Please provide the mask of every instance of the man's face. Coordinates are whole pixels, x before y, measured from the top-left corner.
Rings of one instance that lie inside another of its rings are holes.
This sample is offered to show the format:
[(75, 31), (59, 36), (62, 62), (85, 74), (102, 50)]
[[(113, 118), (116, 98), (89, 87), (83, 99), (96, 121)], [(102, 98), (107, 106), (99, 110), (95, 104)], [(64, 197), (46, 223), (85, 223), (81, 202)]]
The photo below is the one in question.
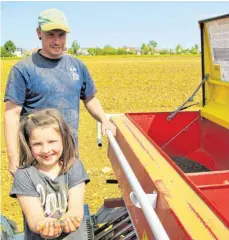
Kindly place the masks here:
[(41, 38), (42, 43), (42, 47), (41, 54), (49, 58), (56, 59), (61, 57), (62, 53), (65, 48), (66, 42), (66, 32), (62, 30), (53, 30), (45, 32), (44, 32), (39, 29), (37, 29), (38, 37)]

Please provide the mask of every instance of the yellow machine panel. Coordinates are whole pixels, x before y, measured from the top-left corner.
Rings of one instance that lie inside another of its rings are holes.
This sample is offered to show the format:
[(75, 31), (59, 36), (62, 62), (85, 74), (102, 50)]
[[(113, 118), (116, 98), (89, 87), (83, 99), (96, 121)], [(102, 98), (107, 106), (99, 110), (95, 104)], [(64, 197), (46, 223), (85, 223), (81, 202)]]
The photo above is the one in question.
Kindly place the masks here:
[(228, 129), (229, 129), (229, 15), (225, 15), (220, 17), (202, 21), (199, 22), (202, 34), (202, 75), (209, 74), (209, 77), (205, 84), (203, 92), (203, 107), (201, 110), (201, 116), (202, 116)]

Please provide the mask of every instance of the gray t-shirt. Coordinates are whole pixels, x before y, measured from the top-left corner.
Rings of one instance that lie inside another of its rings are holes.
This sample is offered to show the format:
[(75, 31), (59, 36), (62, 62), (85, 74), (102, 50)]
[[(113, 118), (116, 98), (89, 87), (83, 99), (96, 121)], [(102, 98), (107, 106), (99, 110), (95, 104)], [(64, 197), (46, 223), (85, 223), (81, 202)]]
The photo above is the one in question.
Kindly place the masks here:
[(76, 148), (78, 145), (78, 132), (79, 110), (80, 105), (79, 102), (80, 99), (85, 99), (92, 96), (96, 93), (96, 88), (93, 80), (83, 62), (77, 59), (67, 55), (63, 55), (60, 59), (50, 59), (43, 56), (38, 52), (17, 62), (12, 68), (9, 75), (6, 89), (4, 101), (10, 100), (18, 105), (22, 106), (21, 116), (24, 116), (32, 112), (33, 110), (47, 108), (55, 108), (60, 112), (72, 130)]
[[(68, 190), (77, 185), (83, 182), (87, 183), (90, 181), (83, 165), (80, 160), (76, 160), (71, 168), (65, 174), (61, 174), (53, 180), (49, 177), (39, 171), (36, 167), (32, 166), (22, 169), (17, 169), (16, 173), (15, 173), (13, 185), (10, 194), (11, 197), (16, 198), (16, 195), (30, 196), (39, 198), (44, 210), (45, 216), (49, 216), (57, 218), (67, 211), (68, 194)], [(25, 218), (24, 216), (24, 225), (25, 239), (32, 240), (39, 240), (43, 239), (40, 235), (35, 233), (30, 230)], [(62, 233), (60, 237), (55, 239), (74, 239), (74, 234), (78, 233), (74, 232), (69, 234)]]

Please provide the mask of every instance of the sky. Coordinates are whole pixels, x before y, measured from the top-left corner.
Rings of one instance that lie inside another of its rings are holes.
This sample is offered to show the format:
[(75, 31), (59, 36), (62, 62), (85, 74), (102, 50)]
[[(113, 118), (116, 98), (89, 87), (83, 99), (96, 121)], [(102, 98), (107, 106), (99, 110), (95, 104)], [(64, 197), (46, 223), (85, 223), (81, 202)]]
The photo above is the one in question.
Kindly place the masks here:
[(103, 47), (106, 45), (110, 45), (116, 48), (124, 46), (135, 47), (141, 47), (142, 43), (148, 43), (151, 39), (157, 42), (159, 48), (174, 49), (179, 43), (185, 48), (190, 48), (196, 44), (200, 44), (200, 33), (198, 25), (198, 21), (204, 19), (229, 13), (229, 2), (225, 1), (194, 1), (190, 2), (180, 1), (175, 2), (171, 1), (147, 1), (143, 2), (137, 1), (90, 1), (36, 1), (12, 2), (5, 1), (1, 3), (1, 46), (8, 40), (12, 40), (17, 47), (23, 48), (28, 50), (36, 47), (41, 48), (41, 43), (36, 34), (37, 20), (40, 13), (49, 8), (56, 8), (64, 12), (67, 18), (71, 31), (68, 35), (67, 40), (67, 47), (71, 47), (72, 41), (77, 40), (81, 47)]

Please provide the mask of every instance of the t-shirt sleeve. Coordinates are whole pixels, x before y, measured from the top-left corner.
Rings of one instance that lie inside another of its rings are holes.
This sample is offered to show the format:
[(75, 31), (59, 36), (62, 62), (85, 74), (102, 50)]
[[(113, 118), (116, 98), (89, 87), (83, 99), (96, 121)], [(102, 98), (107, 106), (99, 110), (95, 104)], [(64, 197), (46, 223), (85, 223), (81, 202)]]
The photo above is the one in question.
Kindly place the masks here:
[(83, 182), (86, 184), (91, 181), (90, 180), (86, 171), (82, 163), (79, 159), (76, 159), (76, 160), (73, 165), (70, 169), (68, 173), (68, 185), (69, 189)]
[(16, 173), (15, 174), (13, 184), (10, 192), (10, 196), (14, 198), (18, 197), (15, 195), (31, 196), (35, 197), (39, 197), (39, 195), (37, 191), (36, 190), (35, 186), (32, 181), (28, 172), (26, 169), (17, 169)]
[(5, 102), (9, 100), (13, 101), (16, 104), (22, 106), (25, 100), (26, 90), (26, 82), (24, 76), (18, 68), (14, 66), (13, 68), (12, 66), (10, 73), (8, 77), (8, 80), (5, 92), (5, 96), (4, 100)]
[(83, 83), (82, 84), (80, 100), (84, 100), (94, 95), (97, 91), (95, 84), (86, 66), (83, 62), (81, 62), (82, 70)]

